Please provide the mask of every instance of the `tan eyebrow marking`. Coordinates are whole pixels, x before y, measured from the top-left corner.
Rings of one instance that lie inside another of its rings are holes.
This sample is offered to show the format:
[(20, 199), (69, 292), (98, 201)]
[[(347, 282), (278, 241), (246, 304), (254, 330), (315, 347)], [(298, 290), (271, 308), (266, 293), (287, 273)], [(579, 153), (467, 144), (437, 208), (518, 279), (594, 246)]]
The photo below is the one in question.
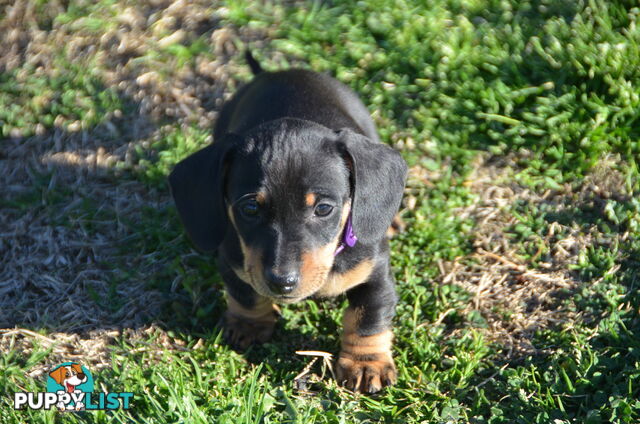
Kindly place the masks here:
[(314, 205), (316, 200), (316, 195), (313, 193), (307, 193), (305, 196), (305, 204), (310, 207)]

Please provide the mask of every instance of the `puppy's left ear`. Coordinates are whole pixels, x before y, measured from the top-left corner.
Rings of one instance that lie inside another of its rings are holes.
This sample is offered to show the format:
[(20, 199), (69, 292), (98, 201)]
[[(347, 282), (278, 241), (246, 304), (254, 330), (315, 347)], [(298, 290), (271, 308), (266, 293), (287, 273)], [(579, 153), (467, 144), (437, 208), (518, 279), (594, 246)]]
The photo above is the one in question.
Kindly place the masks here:
[(394, 217), (400, 206), (407, 175), (407, 165), (399, 153), (390, 147), (380, 142), (373, 142), (368, 138), (349, 129), (342, 129), (337, 132), (339, 148), (345, 153), (352, 174), (353, 196), (351, 210), (353, 230), (361, 243), (375, 243), (383, 238)]

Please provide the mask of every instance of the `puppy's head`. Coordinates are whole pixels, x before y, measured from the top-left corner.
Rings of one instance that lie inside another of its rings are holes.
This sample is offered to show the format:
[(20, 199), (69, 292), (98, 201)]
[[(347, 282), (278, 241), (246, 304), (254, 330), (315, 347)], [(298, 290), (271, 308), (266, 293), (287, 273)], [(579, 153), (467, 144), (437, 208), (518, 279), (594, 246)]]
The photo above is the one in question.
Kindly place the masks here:
[(242, 137), (229, 135), (179, 163), (170, 176), (171, 189), (182, 221), (195, 245), (206, 252), (216, 249), (221, 242), (236, 244), (242, 254), (241, 263), (234, 271), (259, 293), (285, 303), (293, 302), (312, 295), (323, 286), (333, 265), (335, 252), (341, 241), (345, 225), (350, 216), (359, 243), (370, 244), (379, 242), (384, 236), (399, 206), (406, 176), (406, 165), (399, 154), (384, 144), (371, 142), (365, 137), (350, 130), (334, 131), (306, 121), (284, 119), (264, 124)]

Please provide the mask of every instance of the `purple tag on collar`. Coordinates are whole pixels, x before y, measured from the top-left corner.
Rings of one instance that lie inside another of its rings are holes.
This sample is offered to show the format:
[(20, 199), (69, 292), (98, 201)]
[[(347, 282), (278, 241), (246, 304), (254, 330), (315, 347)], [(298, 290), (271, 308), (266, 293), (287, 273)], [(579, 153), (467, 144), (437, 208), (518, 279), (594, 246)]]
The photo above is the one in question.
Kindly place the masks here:
[(335, 252), (334, 251), (334, 256), (338, 255), (338, 254), (344, 250), (346, 246), (353, 247), (356, 243), (358, 239), (353, 230), (351, 213), (350, 213), (347, 220), (345, 227), (343, 236), (343, 240), (337, 248)]

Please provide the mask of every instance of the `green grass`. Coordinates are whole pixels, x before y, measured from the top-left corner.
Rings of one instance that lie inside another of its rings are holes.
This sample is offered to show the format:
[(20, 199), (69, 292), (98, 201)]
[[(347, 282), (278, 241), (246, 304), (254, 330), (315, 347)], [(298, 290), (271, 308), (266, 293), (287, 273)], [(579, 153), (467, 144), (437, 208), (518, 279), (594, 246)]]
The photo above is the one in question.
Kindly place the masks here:
[[(170, 329), (131, 338), (121, 336), (110, 349), (111, 366), (93, 374), (109, 390), (136, 393), (130, 412), (69, 414), (12, 410), (10, 397), (0, 396), (0, 422), (110, 422), (331, 423), (374, 422), (575, 423), (636, 422), (640, 421), (640, 184), (638, 161), (640, 157), (640, 30), (637, 25), (640, 11), (632, 2), (595, 0), (571, 2), (474, 0), (305, 2), (290, 7), (236, 0), (225, 2), (222, 25), (271, 29), (265, 49), (253, 51), (267, 70), (299, 65), (330, 73), (356, 90), (370, 109), (383, 140), (398, 147), (410, 165), (428, 170), (429, 184), (412, 182), (410, 193), (416, 205), (404, 213), (409, 229), (392, 242), (392, 261), (400, 295), (394, 352), (399, 373), (398, 385), (375, 397), (354, 395), (337, 387), (330, 377), (311, 385), (315, 395), (303, 396), (293, 388), (294, 378), (309, 362), (293, 352), (304, 349), (338, 352), (342, 299), (287, 306), (273, 340), (241, 356), (223, 344), (216, 325), (224, 309), (220, 278), (209, 257), (192, 254), (172, 205), (142, 209), (139, 222), (119, 222), (131, 234), (117, 246), (121, 261), (106, 264), (110, 297), (93, 296), (98, 307), (122, 309), (128, 300), (117, 297), (117, 286), (139, 278), (171, 299), (157, 318)], [(495, 183), (529, 190), (540, 199), (548, 190), (551, 201), (517, 200), (502, 208), (513, 220), (502, 229), (520, 264), (541, 271), (550, 258), (549, 230), (555, 227), (554, 243), (576, 233), (593, 237), (564, 268), (578, 283), (576, 289), (563, 294), (558, 303), (579, 318), (534, 332), (531, 342), (542, 354), (507, 358), (503, 344), (490, 338), (485, 317), (468, 307), (476, 296), (453, 283), (440, 284), (440, 263), (472, 263), (477, 222), (471, 217), (460, 217), (458, 211), (473, 204), (481, 194), (468, 185), (480, 156), (507, 163), (509, 179)], [(48, 78), (26, 65), (0, 75), (0, 122), (3, 136), (32, 136), (39, 129), (78, 127), (89, 131), (126, 104), (115, 87), (103, 86), (106, 64), (89, 56), (81, 65), (59, 58), (48, 64)], [(208, 142), (210, 129), (169, 122), (146, 143), (138, 146), (132, 162), (116, 164), (115, 182), (136, 181), (169, 197), (165, 179), (173, 165)], [(82, 225), (87, 232), (99, 232), (106, 221), (120, 219), (115, 211), (99, 208), (98, 200), (86, 199), (65, 218), (53, 213), (74, 195), (62, 189), (47, 191), (51, 176), (45, 175), (34, 190), (0, 204), (17, 215), (35, 205), (50, 211), (60, 225)], [(71, 24), (74, 34), (98, 36), (114, 27), (106, 17), (115, 16), (127, 1), (107, 1), (95, 6), (76, 1), (56, 17), (41, 11), (40, 26)], [(25, 375), (53, 354), (39, 343), (27, 354), (15, 348), (0, 357), (0, 393), (10, 394), (17, 388), (42, 391), (41, 381)], [(137, 59), (170, 78), (176, 68), (193, 67), (198, 57), (212, 58), (206, 35), (164, 48), (152, 47)], [(126, 270), (127, 258), (134, 257), (139, 267)]]

